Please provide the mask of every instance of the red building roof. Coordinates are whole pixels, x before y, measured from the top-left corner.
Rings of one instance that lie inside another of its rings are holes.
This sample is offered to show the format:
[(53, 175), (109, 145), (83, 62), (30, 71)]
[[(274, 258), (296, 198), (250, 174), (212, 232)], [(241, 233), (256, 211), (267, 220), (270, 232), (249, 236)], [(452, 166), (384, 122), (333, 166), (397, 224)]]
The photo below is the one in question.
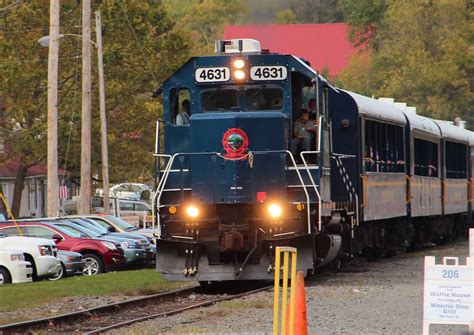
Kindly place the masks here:
[(277, 52), (283, 54), (291, 54), (303, 58), (311, 63), (311, 67), (316, 70), (321, 71), (327, 68), (331, 77), (337, 75), (347, 64), (351, 56), (356, 52), (356, 48), (351, 45), (348, 38), (347, 24), (341, 23), (332, 23), (330, 24), (293, 24), (285, 25), (279, 24), (257, 25), (233, 26), (226, 26), (223, 39), (251, 38), (260, 41), (262, 49), (268, 49), (272, 52)]
[[(15, 178), (18, 170), (20, 166), (20, 163), (15, 161), (10, 161), (5, 164), (0, 165), (0, 177), (7, 178)], [(47, 174), (47, 170), (46, 166), (42, 165), (35, 165), (27, 169), (27, 176), (41, 176)], [(58, 174), (64, 174), (66, 171), (60, 168), (58, 170)]]

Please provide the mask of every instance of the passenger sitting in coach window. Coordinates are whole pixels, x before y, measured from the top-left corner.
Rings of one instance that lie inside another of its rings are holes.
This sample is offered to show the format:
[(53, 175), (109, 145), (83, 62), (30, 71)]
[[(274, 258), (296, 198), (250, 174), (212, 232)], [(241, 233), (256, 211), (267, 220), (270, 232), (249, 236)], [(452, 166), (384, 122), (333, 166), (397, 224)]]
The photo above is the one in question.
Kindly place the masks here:
[(315, 124), (313, 120), (309, 120), (309, 112), (305, 109), (301, 109), (299, 113), (299, 119), (296, 120), (294, 124), (294, 138), (291, 143), (291, 151), (294, 156), (297, 156), (298, 146), (301, 144), (304, 151), (311, 151), (311, 141), (313, 137), (313, 133), (315, 132)]
[(181, 104), (181, 109), (176, 118), (176, 125), (184, 126), (189, 124), (190, 114), (190, 102), (188, 99), (184, 99)]

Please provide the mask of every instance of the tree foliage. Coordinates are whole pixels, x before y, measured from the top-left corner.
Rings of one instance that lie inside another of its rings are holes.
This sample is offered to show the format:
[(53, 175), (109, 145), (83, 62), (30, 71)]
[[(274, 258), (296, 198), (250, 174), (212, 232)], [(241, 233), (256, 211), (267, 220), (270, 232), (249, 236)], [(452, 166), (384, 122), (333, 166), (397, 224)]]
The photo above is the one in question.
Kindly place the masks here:
[[(110, 174), (112, 182), (142, 178), (146, 179), (152, 175), (153, 149), (155, 120), (160, 116), (161, 107), (159, 102), (150, 98), (152, 94), (164, 79), (189, 58), (193, 45), (190, 35), (182, 32), (170, 18), (163, 6), (155, 1), (123, 1), (105, 0), (93, 6), (92, 10), (101, 9), (102, 15), (108, 127)], [(40, 0), (31, 2), (21, 2), (0, 14), (0, 93), (5, 103), (2, 125), (9, 150), (2, 161), (13, 160), (20, 162), (23, 167), (45, 162), (46, 153), (47, 75), (48, 49), (40, 47), (36, 40), (49, 33), (49, 0)], [(67, 168), (73, 179), (78, 179), (80, 167), (80, 116), (81, 90), (80, 40), (73, 37), (65, 37), (60, 41), (59, 98), (58, 115), (59, 166)], [(80, 34), (81, 2), (77, 0), (61, 3), (60, 34)], [(96, 67), (93, 67), (93, 142), (92, 152), (93, 174), (99, 177), (100, 165), (100, 153), (97, 75)], [(93, 53), (93, 65), (98, 57)]]
[(362, 46), (367, 43), (374, 48), (376, 48), (378, 40), (377, 35), (377, 31), (382, 28), (384, 22), (384, 18), (387, 7), (386, 0), (360, 0), (356, 1), (350, 0), (339, 0), (339, 4), (344, 14), (344, 20), (349, 26), (349, 36), (352, 42), (357, 46)]
[(193, 55), (199, 55), (208, 54), (213, 51), (214, 45), (214, 41), (222, 38), (223, 32), (226, 25), (241, 23), (246, 14), (246, 8), (242, 0), (164, 0), (163, 2), (167, 11), (171, 16), (183, 33), (191, 37), (194, 42), (194, 46)]
[(339, 81), (346, 88), (369, 95), (393, 97), (416, 107), (418, 112), (435, 118), (452, 120), (456, 115), (468, 120), (468, 126), (474, 126), (473, 97), (472, 87), (474, 51), (472, 44), (473, 39), (472, 12), (467, 3), (460, 0), (450, 2), (439, 0), (430, 2), (392, 1), (388, 2), (381, 27), (373, 37), (378, 40), (377, 47), (373, 47), (358, 54), (339, 77)]

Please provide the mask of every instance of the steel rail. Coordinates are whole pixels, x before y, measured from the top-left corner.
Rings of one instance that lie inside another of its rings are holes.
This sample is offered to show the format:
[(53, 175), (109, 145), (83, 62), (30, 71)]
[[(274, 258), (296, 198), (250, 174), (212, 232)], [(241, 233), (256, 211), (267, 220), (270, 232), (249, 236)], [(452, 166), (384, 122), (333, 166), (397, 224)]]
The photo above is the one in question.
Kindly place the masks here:
[(123, 307), (137, 304), (149, 300), (155, 300), (185, 293), (191, 293), (201, 286), (194, 286), (191, 287), (169, 291), (132, 299), (115, 303), (103, 305), (79, 311), (48, 317), (20, 322), (4, 325), (0, 325), (0, 333), (15, 333), (27, 331), (30, 328), (43, 326), (44, 325), (60, 323), (66, 321), (76, 320), (98, 312), (105, 312), (110, 309), (114, 310), (118, 307)]
[(155, 318), (164, 317), (173, 315), (178, 314), (190, 310), (202, 307), (207, 307), (215, 304), (219, 302), (231, 300), (236, 299), (273, 288), (273, 284), (268, 286), (264, 287), (250, 291), (234, 295), (219, 298), (203, 302), (169, 311), (146, 316), (133, 319), (121, 322), (111, 325), (96, 329), (92, 331), (83, 333), (84, 334), (90, 335), (103, 333), (107, 331), (130, 325), (136, 323), (144, 321)]

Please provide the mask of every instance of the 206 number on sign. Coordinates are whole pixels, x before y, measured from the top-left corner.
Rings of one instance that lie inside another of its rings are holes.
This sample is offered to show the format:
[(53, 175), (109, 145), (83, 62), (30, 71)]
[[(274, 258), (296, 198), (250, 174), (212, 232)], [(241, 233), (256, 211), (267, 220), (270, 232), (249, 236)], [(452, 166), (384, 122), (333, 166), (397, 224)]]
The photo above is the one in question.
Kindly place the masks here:
[(287, 78), (287, 68), (283, 66), (253, 66), (250, 71), (250, 75), (251, 79), (256, 81), (263, 80), (283, 80)]
[(229, 80), (230, 78), (230, 69), (226, 67), (216, 67), (212, 68), (200, 68), (196, 69), (195, 74), (195, 80), (202, 83), (207, 82), (224, 82)]

